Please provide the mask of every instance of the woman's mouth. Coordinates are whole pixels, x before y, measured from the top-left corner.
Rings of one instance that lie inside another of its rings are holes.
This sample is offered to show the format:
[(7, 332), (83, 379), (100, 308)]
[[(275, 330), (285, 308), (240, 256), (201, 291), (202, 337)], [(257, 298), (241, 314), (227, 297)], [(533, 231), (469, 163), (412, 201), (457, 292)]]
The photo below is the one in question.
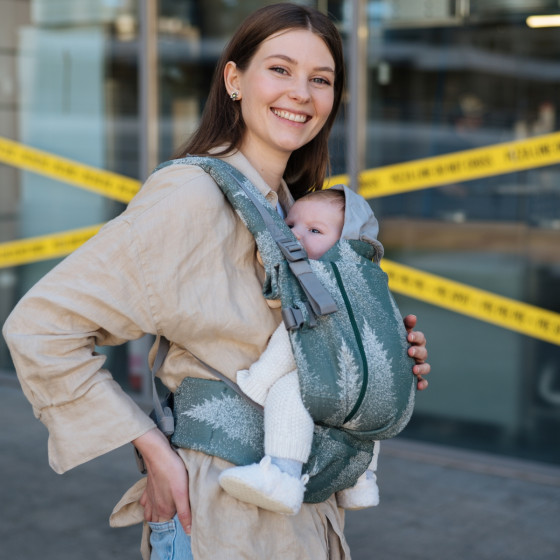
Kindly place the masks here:
[(272, 112), (277, 116), (284, 119), (297, 123), (304, 123), (308, 121), (311, 117), (307, 115), (294, 113), (285, 110), (281, 110), (272, 108)]

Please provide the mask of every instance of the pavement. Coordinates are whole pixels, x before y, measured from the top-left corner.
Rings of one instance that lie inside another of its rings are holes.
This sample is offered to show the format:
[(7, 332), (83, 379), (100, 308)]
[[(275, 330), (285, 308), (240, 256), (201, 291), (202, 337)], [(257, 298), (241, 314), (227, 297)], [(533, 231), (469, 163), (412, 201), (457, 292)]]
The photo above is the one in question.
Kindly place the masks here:
[[(355, 560), (560, 560), (560, 467), (510, 459), (417, 442), (400, 438), (382, 444), (378, 477), (382, 502), (377, 508), (347, 513), (346, 534)], [(126, 446), (60, 476), (50, 469), (47, 462), (47, 431), (35, 418), (20, 389), (13, 384), (0, 382), (0, 505), (0, 559), (21, 560), (134, 560), (139, 560), (140, 526), (112, 530), (107, 523), (113, 506), (123, 493), (138, 477), (131, 447)]]

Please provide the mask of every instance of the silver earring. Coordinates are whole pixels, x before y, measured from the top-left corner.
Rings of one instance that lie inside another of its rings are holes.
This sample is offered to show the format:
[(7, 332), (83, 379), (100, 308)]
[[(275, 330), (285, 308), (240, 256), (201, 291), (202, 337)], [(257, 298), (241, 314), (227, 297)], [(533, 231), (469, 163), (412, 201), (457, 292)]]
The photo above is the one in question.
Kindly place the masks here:
[(238, 100), (240, 93), (239, 95), (239, 91), (234, 91), (230, 94), (230, 98), (234, 101)]

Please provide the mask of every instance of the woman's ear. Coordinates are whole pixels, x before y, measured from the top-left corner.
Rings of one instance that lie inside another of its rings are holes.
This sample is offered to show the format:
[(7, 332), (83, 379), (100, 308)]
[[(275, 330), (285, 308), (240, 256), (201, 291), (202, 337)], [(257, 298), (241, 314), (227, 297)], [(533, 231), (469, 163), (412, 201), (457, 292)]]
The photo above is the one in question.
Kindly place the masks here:
[(237, 99), (239, 99), (240, 93), (240, 73), (238, 69), (236, 64), (232, 61), (228, 61), (224, 69), (224, 81), (227, 92), (230, 97), (232, 93), (237, 92)]

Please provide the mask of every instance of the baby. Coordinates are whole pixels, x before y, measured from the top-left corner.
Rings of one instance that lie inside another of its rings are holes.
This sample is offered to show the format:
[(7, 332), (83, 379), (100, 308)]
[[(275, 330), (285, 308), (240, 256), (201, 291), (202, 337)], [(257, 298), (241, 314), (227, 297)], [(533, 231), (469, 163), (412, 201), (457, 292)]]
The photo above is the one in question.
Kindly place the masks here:
[[(231, 495), (241, 500), (275, 512), (294, 515), (300, 510), (308, 477), (300, 473), (310, 454), (314, 424), (301, 399), (298, 375), (287, 330), (282, 322), (273, 334), (264, 353), (249, 369), (237, 372), (237, 383), (245, 394), (264, 407), (265, 456), (259, 463), (227, 469), (220, 475), (219, 482), (223, 489)], [(370, 207), (362, 197), (345, 187), (338, 185), (330, 189), (313, 192), (299, 199), (291, 208), (285, 221), (306, 251), (310, 259), (320, 259), (341, 237), (365, 239), (376, 246), (380, 257), (383, 250), (376, 238), (378, 226)], [(346, 509), (358, 509), (378, 505), (379, 497), (375, 474), (379, 442), (376, 441), (372, 463), (353, 487), (337, 493), (338, 505)], [(345, 233), (345, 214), (352, 216), (352, 224)]]

